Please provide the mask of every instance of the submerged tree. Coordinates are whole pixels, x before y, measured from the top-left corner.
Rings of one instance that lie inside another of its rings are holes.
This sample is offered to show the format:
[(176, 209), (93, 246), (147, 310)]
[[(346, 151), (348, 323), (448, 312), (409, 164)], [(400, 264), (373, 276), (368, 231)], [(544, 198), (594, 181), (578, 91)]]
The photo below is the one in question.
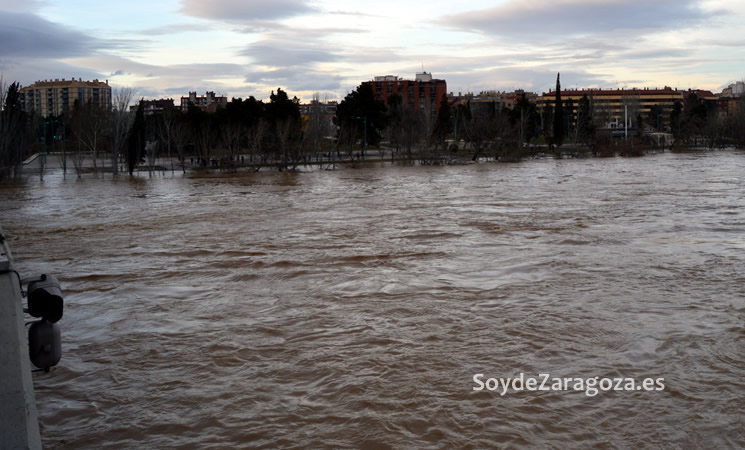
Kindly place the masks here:
[(74, 158), (74, 162), (77, 160), (80, 165), (75, 165), (80, 177), (80, 171), (84, 157), (81, 150), (91, 153), (93, 160), (94, 171), (97, 171), (97, 165), (98, 153), (103, 143), (108, 119), (109, 111), (98, 104), (91, 101), (83, 102), (76, 101), (73, 110), (70, 125), (72, 132), (78, 143), (78, 155)]
[(109, 127), (110, 133), (110, 143), (112, 167), (114, 175), (118, 175), (120, 156), (124, 150), (129, 132), (135, 115), (130, 111), (130, 104), (135, 91), (131, 88), (125, 87), (116, 90), (112, 100), (113, 108), (110, 114), (110, 123)]
[(536, 105), (528, 100), (524, 92), (513, 109), (508, 112), (510, 124), (515, 130), (520, 144), (528, 142), (536, 135), (537, 119)]
[(276, 94), (272, 92), (269, 103), (265, 107), (267, 121), (269, 125), (270, 140), (277, 153), (277, 158), (280, 163), (280, 170), (289, 166), (290, 161), (297, 163), (299, 158), (301, 125), (300, 120), (299, 100), (294, 96), (291, 100), (287, 93), (278, 87)]
[(141, 153), (145, 146), (145, 126), (143, 100), (142, 99), (139, 103), (131, 129), (130, 129), (127, 141), (127, 154), (128, 170), (131, 177), (141, 157)]

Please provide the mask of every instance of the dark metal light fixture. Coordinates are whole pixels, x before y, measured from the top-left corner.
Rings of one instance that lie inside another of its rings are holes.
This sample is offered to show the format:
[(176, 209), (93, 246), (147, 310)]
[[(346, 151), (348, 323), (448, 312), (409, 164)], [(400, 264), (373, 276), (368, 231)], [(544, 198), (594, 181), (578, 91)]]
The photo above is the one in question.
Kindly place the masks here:
[(60, 328), (57, 322), (63, 317), (63, 299), (59, 281), (52, 275), (43, 274), (38, 279), (23, 280), (28, 283), (27, 295), (28, 301), (28, 313), (39, 320), (31, 322), (28, 333), (29, 349), (29, 355), (32, 363), (37, 367), (47, 371), (61, 360), (61, 335)]

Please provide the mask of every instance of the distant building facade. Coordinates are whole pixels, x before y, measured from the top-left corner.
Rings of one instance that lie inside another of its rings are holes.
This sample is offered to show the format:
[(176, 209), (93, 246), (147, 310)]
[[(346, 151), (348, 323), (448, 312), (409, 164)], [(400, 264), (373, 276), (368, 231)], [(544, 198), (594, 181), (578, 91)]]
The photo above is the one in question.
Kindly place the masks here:
[(478, 94), (469, 93), (463, 94), (459, 92), (457, 96), (452, 93), (448, 94), (449, 103), (453, 106), (464, 105), (469, 105), (473, 107), (476, 105), (487, 105), (495, 111), (498, 112), (504, 109), (513, 109), (523, 96), (531, 103), (536, 104), (538, 95), (532, 92), (527, 92), (523, 90), (516, 90), (512, 92), (488, 91), (482, 91)]
[(321, 102), (313, 99), (310, 103), (304, 104), (300, 104), (299, 107), (302, 119), (304, 122), (308, 122), (313, 114), (319, 114), (326, 125), (331, 129), (333, 128), (333, 120), (336, 115), (338, 105), (338, 101), (333, 101)]
[[(637, 114), (647, 118), (653, 106), (657, 106), (663, 113), (657, 118), (659, 126), (668, 127), (671, 113), (676, 102), (684, 103), (686, 91), (666, 87), (662, 89), (614, 89), (607, 90), (599, 89), (561, 90), (561, 100), (565, 107), (564, 114), (570, 118), (570, 123), (576, 124), (580, 101), (584, 95), (588, 97), (594, 119), (601, 122), (603, 128), (624, 128), (627, 112), (629, 116), (628, 120), (635, 122)], [(540, 114), (548, 108), (554, 109), (556, 92), (552, 91), (541, 95), (537, 100), (537, 108)], [(572, 106), (566, 109), (568, 105)]]
[(424, 109), (426, 106), (435, 110), (439, 109), (442, 98), (447, 92), (447, 84), (445, 80), (438, 79), (434, 79), (431, 73), (423, 72), (416, 74), (415, 80), (407, 80), (401, 79), (397, 76), (388, 75), (384, 76), (376, 76), (372, 81), (368, 81), (363, 83), (371, 86), (376, 99), (382, 101), (387, 107), (389, 97), (396, 94), (401, 96), (403, 100), (403, 105), (411, 108), (415, 110)]
[[(175, 108), (174, 100), (169, 98), (169, 99), (142, 100), (143, 108), (144, 115), (151, 115), (155, 114), (160, 113), (167, 109)], [(131, 111), (136, 111), (140, 104), (136, 104), (129, 107)]]
[(731, 84), (726, 88), (725, 88), (720, 95), (720, 97), (740, 97), (745, 96), (745, 82), (739, 80), (737, 83)]
[(718, 97), (718, 108), (721, 115), (732, 115), (742, 111), (745, 100), (745, 82), (740, 81), (730, 85), (721, 92)]
[(193, 105), (207, 112), (214, 112), (218, 109), (226, 106), (228, 102), (227, 96), (217, 96), (213, 91), (207, 91), (205, 96), (197, 96), (197, 92), (189, 92), (189, 97), (181, 97), (181, 110), (184, 112), (188, 111), (189, 105)]
[(309, 103), (305, 104), (300, 104), (299, 107), (301, 115), (310, 115), (314, 108), (318, 108), (318, 111), (322, 114), (335, 116), (337, 111), (338, 103), (337, 101), (322, 102), (314, 100)]
[(108, 80), (102, 82), (98, 80), (86, 81), (79, 79), (56, 79), (50, 80), (38, 81), (31, 85), (21, 89), (19, 93), (19, 99), (24, 109), (28, 113), (34, 112), (42, 117), (53, 115), (59, 115), (71, 112), (76, 102), (83, 103), (92, 103), (108, 110), (111, 109), (111, 88), (108, 84)]

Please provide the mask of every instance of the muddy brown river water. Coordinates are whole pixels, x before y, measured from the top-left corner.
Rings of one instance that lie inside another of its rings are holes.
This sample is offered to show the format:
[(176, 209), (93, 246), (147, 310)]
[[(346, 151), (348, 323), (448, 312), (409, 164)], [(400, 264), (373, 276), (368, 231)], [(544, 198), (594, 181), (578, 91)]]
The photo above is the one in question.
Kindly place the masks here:
[[(102, 180), (58, 173), (0, 184), (0, 218), (22, 274), (56, 273), (66, 293), (62, 361), (52, 372), (34, 374), (43, 441), (47, 448), (292, 448), (675, 447), (745, 447), (745, 156), (741, 151), (700, 154), (665, 154), (637, 159), (537, 160), (514, 164), (484, 164), (450, 167), (375, 167), (304, 173), (270, 173), (205, 176), (164, 175)], [(664, 390), (601, 391), (592, 397), (582, 390), (516, 391), (475, 391), (474, 374), (489, 378), (548, 375), (552, 377), (664, 379)]]

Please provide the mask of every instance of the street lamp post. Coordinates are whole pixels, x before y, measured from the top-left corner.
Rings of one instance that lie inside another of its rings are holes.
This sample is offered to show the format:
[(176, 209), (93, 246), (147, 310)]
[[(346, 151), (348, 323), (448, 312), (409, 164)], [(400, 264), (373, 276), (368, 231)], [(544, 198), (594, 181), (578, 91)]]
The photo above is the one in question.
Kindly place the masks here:
[(42, 163), (46, 160), (47, 150), (47, 129), (49, 121), (48, 120), (44, 120), (43, 125), (43, 141), (44, 145), (43, 150), (44, 148), (44, 154), (42, 159)]
[(63, 156), (63, 169), (65, 176), (66, 174), (66, 133), (65, 126), (66, 125), (62, 124), (62, 136)]

